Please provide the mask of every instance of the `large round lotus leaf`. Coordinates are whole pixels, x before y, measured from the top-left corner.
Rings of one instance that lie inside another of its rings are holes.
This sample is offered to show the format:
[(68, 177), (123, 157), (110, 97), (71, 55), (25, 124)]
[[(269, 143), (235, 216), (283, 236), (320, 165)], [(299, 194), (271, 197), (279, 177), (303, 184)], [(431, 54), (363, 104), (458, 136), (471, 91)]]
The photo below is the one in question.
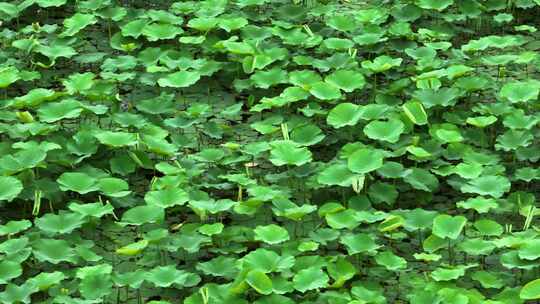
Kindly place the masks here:
[[(281, 257), (275, 252), (264, 248), (260, 248), (247, 254), (241, 259), (242, 263), (244, 269), (258, 269), (266, 273), (277, 271), (283, 262)], [(294, 258), (292, 261), (294, 265)]]
[(527, 242), (522, 245), (519, 249), (518, 254), (520, 259), (529, 260), (535, 260), (539, 258), (540, 258), (540, 240), (528, 240)]
[(133, 133), (124, 132), (104, 131), (99, 131), (94, 135), (100, 143), (108, 146), (115, 147), (132, 146), (138, 143), (138, 139), (137, 134)]
[(80, 228), (85, 222), (84, 218), (85, 216), (78, 213), (67, 213), (55, 214), (49, 213), (35, 220), (35, 225), (41, 230), (46, 233), (53, 234), (64, 234), (69, 233), (76, 229)]
[(6, 88), (6, 87), (20, 79), (19, 75), (19, 71), (15, 68), (10, 66), (6, 67), (0, 68), (0, 88)]
[(198, 230), (200, 233), (205, 235), (210, 236), (214, 235), (219, 234), (223, 231), (224, 225), (221, 223), (216, 223), (212, 224), (206, 224), (201, 226)]
[(277, 244), (281, 243), (290, 239), (288, 231), (286, 229), (274, 224), (271, 224), (266, 226), (257, 226), (254, 230), (255, 235), (255, 239), (262, 241), (268, 244)]
[(160, 190), (147, 192), (144, 198), (145, 202), (150, 205), (158, 206), (162, 208), (166, 208), (185, 204), (188, 200), (188, 194), (184, 190), (177, 188), (169, 188), (171, 189)]
[(509, 100), (514, 103), (521, 102), (526, 102), (530, 100), (536, 100), (540, 92), (540, 83), (536, 81), (524, 81), (520, 82), (514, 82), (506, 83), (501, 89), (500, 93), (501, 97), (505, 98)]
[(44, 291), (47, 290), (54, 285), (58, 284), (66, 278), (65, 274), (59, 271), (52, 272), (43, 272), (31, 278), (26, 283), (36, 288), (40, 291)]
[(335, 128), (340, 128), (346, 126), (353, 126), (357, 124), (359, 120), (362, 116), (362, 113), (359, 106), (351, 103), (341, 103), (333, 108), (329, 113), (326, 120), (328, 124)]
[(355, 71), (349, 70), (339, 70), (329, 75), (325, 78), (325, 82), (332, 84), (337, 87), (346, 92), (352, 92), (355, 90), (363, 88), (366, 82), (364, 76), (360, 73)]
[(404, 213), (405, 221), (404, 225), (406, 229), (414, 231), (415, 230), (427, 229), (431, 227), (434, 219), (437, 215), (436, 211), (427, 210), (419, 208), (415, 208)]
[(497, 121), (497, 117), (496, 117), (492, 115), (488, 116), (481, 116), (471, 117), (467, 118), (466, 122), (471, 125), (481, 128), (483, 128), (492, 124), (496, 122)]
[(304, 269), (300, 270), (293, 278), (293, 284), (295, 289), (303, 293), (307, 291), (312, 290), (324, 288), (328, 285), (329, 279), (328, 275), (319, 267), (314, 266)]
[(429, 192), (435, 191), (439, 186), (439, 182), (436, 176), (429, 172), (428, 170), (420, 168), (414, 168), (406, 170), (403, 177), (404, 181), (411, 185), (413, 188), (424, 191)]
[(197, 264), (196, 269), (203, 272), (204, 274), (219, 277), (223, 277), (228, 279), (232, 279), (236, 276), (238, 272), (237, 268), (233, 266), (237, 259), (230, 257), (219, 256), (207, 262), (200, 262)]
[(531, 281), (524, 285), (521, 289), (519, 295), (520, 299), (529, 300), (533, 300), (540, 299), (540, 279), (536, 279), (536, 280)]
[(218, 26), (228, 32), (232, 32), (231, 31), (240, 29), (247, 25), (248, 25), (248, 20), (242, 17), (236, 17), (234, 18), (223, 18), (219, 19), (219, 23)]
[(344, 244), (347, 248), (349, 255), (366, 252), (374, 251), (382, 246), (376, 244), (372, 236), (368, 234), (364, 233), (359, 233), (355, 234), (348, 234), (340, 238), (340, 243)]
[(503, 287), (504, 286), (504, 282), (502, 278), (495, 273), (487, 271), (475, 271), (471, 276), (472, 279), (478, 282), (482, 285), (483, 288), (494, 288), (498, 289)]
[(418, 7), (425, 9), (430, 9), (434, 10), (441, 11), (447, 8), (453, 4), (455, 0), (416, 0), (415, 3)]
[(321, 82), (322, 79), (319, 74), (313, 71), (309, 70), (297, 70), (299, 71), (294, 71), (289, 73), (289, 82), (294, 85), (302, 88), (312, 86), (313, 84)]
[(325, 218), (328, 225), (334, 229), (353, 229), (360, 225), (360, 220), (358, 219), (358, 215), (356, 211), (351, 209), (346, 209), (338, 212), (334, 212), (326, 214)]
[(477, 197), (473, 198), (470, 198), (465, 201), (460, 201), (455, 204), (460, 208), (467, 209), (472, 209), (479, 213), (486, 213), (490, 211), (490, 209), (494, 209), (498, 207), (497, 201), (492, 198)]
[(113, 283), (109, 274), (95, 274), (84, 277), (79, 284), (79, 290), (84, 299), (95, 300), (106, 296), (112, 293), (112, 289)]
[(423, 125), (427, 124), (428, 121), (428, 117), (426, 112), (421, 102), (415, 101), (409, 101), (402, 105), (402, 108), (404, 112), (411, 122), (412, 122), (417, 125)]
[[(370, 303), (368, 302), (377, 303), (386, 303), (387, 301), (381, 289), (374, 286), (368, 286), (371, 288), (367, 288), (368, 284), (363, 285), (359, 284), (351, 288), (351, 293), (358, 302), (363, 303)], [(353, 303), (356, 301), (352, 301)]]
[(11, 280), (18, 277), (22, 274), (22, 268), (20, 264), (16, 262), (8, 260), (3, 260), (0, 264), (0, 284), (5, 284)]
[(307, 163), (311, 162), (312, 158), (312, 154), (308, 149), (304, 147), (300, 147), (296, 142), (288, 140), (281, 140), (279, 141), (275, 141), (270, 143), (272, 148), (270, 154), (270, 160), (273, 164), (277, 166), (290, 165), (300, 166)]
[(461, 250), (470, 255), (490, 255), (496, 246), (494, 245), (492, 241), (489, 241), (478, 238), (471, 238), (465, 240), (458, 245)]
[(484, 176), (474, 179), (470, 181), (466, 184), (461, 187), (461, 191), (465, 193), (473, 193), (484, 196), (490, 196), (496, 198), (502, 197), (505, 193), (509, 191), (511, 186), (510, 182), (507, 177), (501, 176)]
[(290, 135), (290, 139), (299, 144), (305, 146), (311, 146), (316, 144), (322, 141), (325, 137), (324, 133), (320, 128), (313, 124), (307, 124), (294, 128)]
[(159, 222), (163, 221), (165, 214), (164, 209), (161, 207), (153, 205), (146, 205), (134, 207), (126, 211), (122, 216), (122, 222), (124, 223), (138, 226), (147, 223), (152, 223)]
[(403, 258), (394, 254), (393, 252), (389, 251), (385, 251), (378, 253), (375, 257), (375, 259), (376, 263), (382, 266), (391, 271), (395, 271), (406, 268), (407, 266), (407, 261)]
[(32, 223), (28, 220), (21, 220), (17, 221), (10, 221), (3, 225), (0, 225), (0, 236), (11, 235), (21, 232), (31, 227)]
[(464, 227), (467, 221), (466, 217), (460, 216), (452, 216), (445, 214), (441, 214), (434, 218), (433, 223), (433, 228), (432, 230), (433, 234), (441, 238), (457, 239)]
[(166, 77), (158, 79), (158, 84), (162, 87), (166, 87), (181, 88), (188, 87), (194, 84), (199, 80), (201, 75), (197, 72), (193, 71), (180, 71), (170, 74)]
[(174, 284), (182, 286), (185, 282), (187, 278), (189, 273), (181, 270), (176, 269), (175, 265), (170, 265), (166, 266), (162, 266), (156, 267), (148, 272), (147, 272), (146, 276), (146, 280), (151, 283), (157, 287), (169, 287)]
[(381, 151), (368, 148), (362, 148), (353, 153), (349, 156), (347, 165), (350, 170), (355, 173), (364, 174), (379, 169), (383, 164), (384, 155)]
[(339, 163), (331, 165), (325, 169), (320, 172), (317, 178), (317, 182), (324, 185), (338, 185), (343, 187), (347, 187), (351, 186), (355, 175), (350, 171), (345, 163)]
[(466, 266), (461, 265), (459, 266), (445, 268), (447, 267), (440, 267), (436, 269), (431, 273), (431, 277), (436, 281), (448, 281), (455, 280), (465, 275), (465, 272), (467, 268)]
[(340, 88), (335, 85), (327, 82), (319, 82), (312, 84), (310, 89), (309, 90), (310, 93), (317, 98), (323, 100), (333, 100), (341, 98), (341, 93), (339, 89)]
[(484, 236), (500, 236), (503, 232), (503, 226), (498, 223), (495, 221), (487, 219), (482, 219), (475, 222), (474, 226), (479, 233)]
[(71, 210), (84, 216), (88, 216), (93, 217), (100, 218), (105, 215), (113, 213), (113, 206), (109, 203), (105, 204), (105, 205), (99, 202), (93, 203), (80, 204), (75, 202), (69, 204), (68, 208)]
[(38, 113), (40, 121), (52, 123), (64, 119), (70, 119), (78, 117), (81, 113), (83, 109), (82, 108), (79, 101), (72, 99), (67, 99), (62, 101), (53, 103), (49, 103), (43, 106), (38, 109)]
[(152, 23), (150, 24), (146, 24), (143, 28), (141, 33), (146, 36), (149, 41), (154, 41), (172, 39), (178, 35), (183, 33), (182, 28), (171, 24), (161, 23)]
[(7, 201), (9, 202), (16, 198), (23, 189), (23, 186), (21, 182), (17, 178), (9, 176), (0, 176), (0, 201)]
[(91, 88), (95, 84), (94, 80), (95, 74), (90, 72), (85, 73), (77, 73), (70, 75), (67, 79), (63, 81), (63, 83), (67, 90), (70, 94), (83, 93)]
[(5, 254), (10, 255), (17, 253), (25, 249), (29, 242), (29, 239), (25, 237), (20, 237), (22, 238), (17, 238), (9, 239), (1, 243), (0, 244), (0, 252)]
[(255, 86), (260, 88), (267, 89), (272, 86), (287, 82), (288, 79), (286, 70), (276, 68), (265, 71), (258, 71), (251, 76), (250, 78), (253, 82)]
[(89, 14), (77, 13), (69, 18), (64, 19), (64, 30), (61, 34), (61, 36), (73, 36), (86, 27), (93, 24), (97, 23), (98, 21), (94, 14)]
[(254, 290), (261, 294), (267, 295), (271, 294), (273, 290), (273, 286), (272, 281), (262, 270), (254, 269), (247, 273), (245, 280)]
[(391, 119), (387, 121), (373, 121), (366, 125), (363, 130), (367, 137), (376, 140), (384, 141), (394, 143), (398, 141), (400, 136), (404, 131), (405, 126), (401, 120), (395, 119)]
[(85, 194), (89, 192), (96, 191), (99, 189), (96, 178), (90, 176), (85, 173), (79, 172), (66, 172), (61, 175), (57, 180), (61, 190), (64, 191), (72, 191), (77, 192), (81, 194)]
[(99, 179), (98, 184), (99, 191), (108, 196), (113, 197), (123, 197), (128, 195), (132, 192), (128, 190), (129, 186), (128, 183), (123, 180), (118, 178), (107, 177)]
[(34, 287), (29, 284), (16, 285), (14, 284), (7, 284), (5, 290), (2, 292), (0, 292), (0, 303), (31, 303), (30, 298), (31, 294), (35, 292)]
[(376, 57), (373, 61), (368, 60), (364, 61), (361, 63), (362, 67), (370, 70), (376, 73), (386, 71), (394, 67), (400, 66), (403, 60), (402, 58), (394, 58), (384, 55)]
[(70, 246), (69, 242), (65, 240), (47, 239), (40, 239), (35, 241), (32, 245), (33, 249), (33, 254), (37, 260), (44, 262), (48, 262), (53, 264), (57, 264), (61, 262), (73, 262), (75, 259), (75, 254), (74, 250)]

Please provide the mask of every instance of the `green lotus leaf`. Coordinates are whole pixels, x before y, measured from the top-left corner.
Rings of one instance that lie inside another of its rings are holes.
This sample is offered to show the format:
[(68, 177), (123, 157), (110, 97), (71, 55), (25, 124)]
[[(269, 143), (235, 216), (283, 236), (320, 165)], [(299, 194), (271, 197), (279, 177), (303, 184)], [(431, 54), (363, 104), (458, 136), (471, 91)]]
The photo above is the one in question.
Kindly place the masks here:
[(395, 119), (391, 119), (387, 121), (373, 121), (369, 123), (364, 127), (363, 131), (366, 135), (368, 137), (375, 140), (386, 141), (392, 143), (396, 143), (399, 139), (400, 135), (404, 132), (405, 126), (401, 120)]
[(488, 213), (491, 209), (495, 209), (500, 206), (498, 205), (496, 200), (492, 198), (486, 198), (479, 196), (481, 197), (470, 198), (464, 201), (460, 201), (455, 204), (460, 208), (467, 209), (472, 209), (479, 213)]
[(290, 239), (288, 231), (286, 229), (274, 224), (272, 224), (265, 226), (257, 226), (254, 230), (255, 235), (255, 239), (272, 245), (281, 243), (286, 241)]
[(523, 81), (521, 82), (517, 81), (507, 83), (501, 88), (500, 92), (500, 96), (507, 99), (513, 103), (526, 102), (537, 99), (540, 92), (540, 82), (536, 81)]
[(122, 222), (132, 225), (138, 226), (142, 225), (146, 223), (154, 223), (163, 221), (165, 214), (164, 210), (162, 207), (151, 205), (146, 205), (142, 206), (138, 206), (131, 208), (125, 212), (122, 216)]
[(77, 13), (69, 18), (64, 19), (64, 30), (61, 34), (61, 36), (73, 36), (88, 26), (94, 24), (98, 22), (98, 19), (92, 14)]
[(442, 88), (438, 90), (430, 89), (425, 89), (419, 90), (414, 93), (414, 98), (421, 102), (425, 108), (431, 108), (437, 106), (447, 107), (455, 105), (460, 94), (460, 90), (456, 88)]
[(106, 296), (112, 293), (112, 289), (113, 283), (110, 274), (95, 274), (84, 277), (79, 284), (79, 290), (84, 299), (95, 300)]
[(303, 293), (310, 290), (316, 290), (324, 288), (328, 285), (329, 279), (328, 275), (320, 268), (316, 266), (305, 268), (296, 273), (293, 279), (294, 290), (295, 289)]
[(31, 294), (35, 292), (33, 286), (26, 284), (19, 285), (11, 284), (7, 284), (4, 291), (0, 293), (0, 301), (3, 303), (31, 303), (30, 298)]
[(317, 98), (323, 100), (333, 100), (341, 98), (341, 93), (339, 89), (340, 88), (335, 85), (327, 82), (319, 82), (312, 84), (309, 90), (310, 94), (311, 94)]
[(148, 23), (148, 21), (143, 19), (137, 19), (127, 23), (120, 27), (121, 29), (121, 33), (123, 36), (137, 38), (141, 35), (143, 30)]
[(483, 196), (490, 196), (495, 198), (499, 198), (503, 196), (507, 192), (510, 190), (511, 184), (507, 177), (499, 176), (494, 176), (482, 176), (478, 178), (474, 179), (470, 181), (466, 184), (462, 186), (460, 190), (465, 193), (474, 193)]
[(256, 87), (267, 89), (272, 86), (288, 82), (287, 71), (277, 68), (272, 69), (263, 71), (258, 71), (253, 74), (250, 78)]
[(425, 210), (420, 208), (416, 208), (408, 211), (404, 214), (405, 220), (404, 226), (408, 230), (413, 230), (411, 231), (426, 229), (431, 228), (434, 219), (437, 215), (437, 212), (433, 211)]
[(33, 250), (33, 254), (37, 260), (44, 262), (44, 261), (49, 262), (53, 264), (57, 264), (61, 262), (75, 262), (75, 253), (73, 248), (71, 248), (69, 242), (65, 240), (46, 239), (42, 238), (37, 240), (32, 243)]
[(45, 291), (52, 287), (52, 286), (60, 284), (66, 277), (63, 272), (57, 271), (52, 272), (42, 272), (35, 276), (30, 279), (25, 283), (36, 288), (40, 291)]
[(224, 225), (221, 223), (216, 223), (212, 224), (206, 224), (201, 226), (198, 230), (200, 233), (205, 235), (210, 236), (214, 235), (219, 234), (223, 231)]
[(159, 86), (164, 87), (181, 88), (188, 87), (196, 83), (200, 79), (201, 73), (194, 71), (180, 71), (168, 75), (164, 78), (160, 78), (158, 81)]
[(45, 8), (52, 7), (58, 7), (62, 6), (67, 3), (67, 0), (36, 0), (36, 4), (37, 4), (41, 7)]
[(497, 142), (494, 147), (498, 150), (502, 150), (507, 151), (515, 150), (521, 147), (525, 147), (531, 145), (534, 138), (530, 131), (526, 130), (521, 131), (515, 130), (509, 130), (497, 137)]
[(313, 71), (309, 70), (296, 70), (298, 71), (293, 71), (289, 73), (289, 82), (294, 85), (300, 87), (304, 88), (308, 88), (317, 83), (320, 83), (322, 79), (321, 76), (317, 73)]
[(536, 279), (536, 280), (531, 281), (524, 285), (521, 289), (519, 293), (519, 297), (520, 299), (529, 300), (533, 300), (540, 299), (540, 279)]
[(525, 112), (522, 110), (518, 110), (509, 114), (504, 118), (503, 123), (506, 127), (513, 129), (525, 129), (529, 130), (538, 123), (538, 118), (529, 115), (525, 115)]
[(461, 250), (470, 255), (484, 255), (486, 256), (491, 254), (496, 247), (491, 240), (489, 241), (478, 238), (472, 238), (465, 240), (458, 245)]
[(277, 166), (290, 165), (300, 166), (304, 164), (308, 163), (312, 161), (312, 155), (310, 151), (306, 148), (301, 146), (295, 142), (290, 140), (280, 140), (269, 143), (272, 148), (270, 154), (270, 160), (273, 164)]
[(333, 50), (345, 50), (353, 47), (354, 46), (354, 42), (348, 39), (340, 38), (328, 38), (323, 41), (322, 45), (326, 48)]
[(40, 88), (36, 88), (31, 90), (25, 95), (14, 98), (13, 106), (17, 108), (30, 107), (35, 107), (46, 101), (55, 100), (58, 96), (60, 94), (52, 90)]
[(433, 227), (432, 231), (435, 236), (442, 238), (457, 239), (464, 227), (467, 221), (466, 217), (460, 216), (452, 216), (445, 214), (441, 214), (434, 218), (433, 223)]
[(448, 281), (455, 280), (465, 275), (465, 273), (468, 267), (465, 265), (458, 265), (460, 266), (450, 267), (439, 267), (435, 269), (435, 270), (431, 272), (431, 277), (436, 281)]
[(193, 28), (200, 31), (206, 32), (216, 27), (218, 23), (220, 20), (216, 18), (210, 17), (198, 17), (190, 19), (187, 25), (188, 27)]
[(346, 92), (352, 92), (359, 89), (363, 88), (366, 83), (365, 79), (363, 75), (355, 71), (349, 70), (339, 70), (329, 75), (325, 78), (325, 82), (333, 85), (337, 87)]
[(139, 254), (148, 246), (149, 242), (147, 239), (132, 243), (122, 247), (115, 250), (115, 253), (121, 255), (131, 256)]
[[(277, 271), (280, 271), (283, 267), (287, 267), (287, 259), (284, 259), (275, 252), (267, 249), (259, 248), (247, 254), (241, 259), (242, 264), (244, 269), (258, 269), (266, 273)], [(294, 258), (292, 262), (294, 265)]]
[(138, 144), (138, 135), (134, 133), (123, 132), (105, 131), (99, 131), (94, 134), (98, 141), (102, 144), (113, 147), (117, 147), (132, 146)]
[(238, 271), (233, 265), (235, 264), (236, 260), (235, 258), (219, 256), (207, 262), (200, 262), (196, 265), (196, 269), (203, 272), (204, 274), (219, 277), (223, 277), (229, 279), (233, 279), (237, 275)]
[(6, 67), (4, 67), (0, 68), (0, 88), (5, 88), (20, 79), (19, 71), (15, 68), (10, 66)]
[(357, 271), (354, 265), (345, 259), (346, 258), (339, 257), (335, 263), (331, 263), (327, 265), (327, 269), (328, 273), (335, 282), (330, 286), (336, 288), (342, 287), (345, 282), (351, 279), (356, 275)]
[(142, 28), (141, 34), (147, 37), (148, 41), (154, 41), (172, 39), (184, 32), (180, 27), (171, 24), (163, 23), (153, 23), (147, 24)]
[(273, 290), (273, 286), (272, 281), (262, 270), (254, 269), (247, 273), (245, 281), (254, 289), (261, 294), (267, 295), (271, 294)]
[(500, 236), (503, 232), (503, 226), (498, 223), (492, 220), (486, 219), (482, 219), (477, 221), (473, 224), (475, 228), (481, 235), (486, 236)]
[(8, 260), (3, 260), (0, 264), (0, 284), (6, 284), (13, 279), (14, 279), (22, 275), (22, 268), (20, 264), (16, 262)]
[(93, 87), (95, 83), (94, 78), (96, 74), (89, 72), (84, 73), (76, 73), (71, 75), (65, 80), (63, 82), (64, 85), (69, 94), (83, 93)]
[(0, 201), (6, 201), (10, 202), (14, 199), (20, 194), (23, 189), (23, 185), (20, 180), (14, 177), (8, 176), (0, 176)]
[(246, 18), (240, 17), (236, 17), (234, 18), (221, 18), (220, 17), (218, 26), (228, 32), (234, 31), (235, 30), (241, 29), (247, 25), (248, 25), (248, 21)]
[(433, 10), (442, 11), (447, 8), (453, 4), (454, 4), (454, 0), (416, 0), (415, 3), (418, 7), (425, 9), (429, 9)]
[(51, 234), (63, 234), (70, 233), (74, 230), (80, 228), (85, 222), (84, 217), (85, 216), (77, 213), (67, 213), (55, 214), (49, 213), (35, 220), (35, 225), (41, 230), (46, 233)]
[(401, 227), (405, 224), (405, 220), (402, 216), (396, 215), (389, 215), (385, 220), (380, 223), (378, 227), (379, 231), (383, 232), (387, 232), (392, 231)]
[(93, 217), (100, 218), (105, 215), (109, 214), (113, 214), (113, 206), (109, 203), (105, 204), (105, 205), (99, 202), (93, 203), (89, 203), (81, 204), (74, 202), (69, 204), (68, 208), (73, 211), (87, 217)]
[(481, 116), (471, 117), (467, 118), (466, 122), (471, 125), (481, 128), (483, 128), (492, 124), (496, 122), (497, 121), (497, 117), (496, 117), (492, 115), (488, 116)]
[(176, 269), (175, 265), (169, 265), (167, 266), (159, 266), (154, 268), (148, 272), (145, 277), (147, 281), (151, 283), (157, 287), (169, 287), (174, 284), (182, 287), (188, 278), (189, 273), (181, 270)]
[(402, 105), (402, 108), (404, 112), (411, 122), (412, 122), (417, 125), (424, 125), (428, 123), (428, 117), (426, 112), (422, 104), (422, 103), (415, 101), (409, 101)]
[(20, 252), (24, 250), (27, 250), (29, 248), (26, 248), (29, 242), (29, 239), (25, 237), (20, 237), (22, 238), (17, 238), (9, 239), (1, 243), (0, 244), (0, 251), (1, 253), (5, 253), (7, 255), (13, 255)]
[(291, 140), (301, 145), (306, 146), (311, 146), (316, 144), (322, 141), (325, 137), (325, 136), (320, 128), (313, 124), (306, 124), (297, 127), (293, 129), (290, 135)]
[(47, 57), (53, 62), (55, 62), (57, 58), (70, 58), (76, 55), (77, 55), (77, 53), (75, 49), (70, 46), (61, 44), (62, 43), (58, 43), (51, 46), (49, 46), (41, 45), (36, 48), (36, 51)]
[(358, 219), (358, 215), (356, 211), (351, 209), (342, 210), (326, 214), (325, 219), (328, 225), (334, 229), (348, 229), (352, 230), (361, 224), (360, 220)]
[(162, 208), (167, 208), (175, 206), (184, 205), (188, 200), (188, 194), (184, 190), (176, 188), (169, 188), (171, 189), (160, 190), (147, 192), (144, 198), (145, 202), (149, 205), (158, 206)]
[(107, 177), (99, 179), (98, 184), (99, 191), (100, 191), (107, 196), (112, 197), (122, 197), (126, 196), (130, 194), (129, 187), (128, 183), (123, 180), (118, 178)]
[(355, 175), (350, 171), (345, 163), (334, 164), (329, 166), (320, 172), (317, 178), (317, 182), (324, 185), (336, 185), (344, 187), (348, 187), (351, 186)]
[(72, 191), (77, 192), (81, 194), (85, 194), (90, 192), (99, 190), (99, 187), (97, 183), (97, 179), (86, 174), (81, 172), (64, 172), (57, 180), (57, 181), (62, 191)]
[(64, 119), (71, 119), (79, 117), (79, 116), (84, 109), (80, 106), (80, 102), (73, 99), (67, 99), (62, 101), (54, 103), (48, 103), (47, 105), (43, 106), (38, 109), (38, 114), (41, 121), (50, 123), (58, 121)]
[(404, 172), (403, 177), (404, 181), (412, 186), (413, 188), (424, 191), (429, 192), (435, 191), (439, 186), (439, 182), (436, 176), (432, 174), (427, 170), (420, 168), (411, 168), (413, 169), (408, 169)]
[(327, 123), (328, 124), (335, 128), (340, 128), (346, 126), (352, 126), (356, 125), (362, 116), (362, 112), (360, 111), (360, 107), (354, 104), (350, 103), (341, 103), (333, 108), (329, 113), (326, 119)]
[(31, 221), (26, 220), (22, 220), (14, 221), (12, 220), (3, 225), (0, 225), (0, 236), (11, 235), (13, 235), (23, 231), (31, 227), (32, 225)]
[(364, 174), (378, 169), (382, 167), (383, 163), (384, 157), (383, 153), (378, 150), (367, 148), (363, 148), (356, 151), (349, 156), (347, 165), (350, 170), (355, 173)]
[(255, 54), (255, 50), (253, 46), (245, 42), (244, 42), (225, 41), (227, 42), (223, 42), (223, 46), (227, 49), (227, 51), (233, 54), (242, 55), (251, 55)]
[(372, 60), (367, 60), (362, 62), (361, 64), (363, 68), (368, 69), (376, 73), (378, 73), (389, 70), (394, 67), (396, 67), (400, 66), (403, 60), (400, 58), (394, 58), (384, 55), (377, 57), (371, 61)]
[(396, 271), (407, 268), (407, 261), (403, 258), (394, 254), (393, 252), (389, 251), (384, 251), (379, 253), (375, 256), (375, 260), (378, 265), (384, 266), (387, 270), (392, 271)]
[(371, 252), (376, 250), (382, 246), (377, 245), (375, 241), (371, 235), (364, 233), (358, 233), (356, 234), (348, 234), (341, 237), (340, 242), (346, 246), (348, 251), (349, 255), (353, 255), (358, 253)]
[(498, 289), (503, 287), (504, 286), (504, 282), (501, 277), (500, 277), (495, 273), (487, 271), (475, 271), (471, 276), (472, 279), (478, 282), (482, 285), (483, 288), (493, 288)]
[(538, 246), (540, 245), (540, 240), (529, 240), (525, 243), (519, 248), (518, 255), (520, 259), (529, 260), (535, 260), (539, 258), (540, 258), (540, 250)]

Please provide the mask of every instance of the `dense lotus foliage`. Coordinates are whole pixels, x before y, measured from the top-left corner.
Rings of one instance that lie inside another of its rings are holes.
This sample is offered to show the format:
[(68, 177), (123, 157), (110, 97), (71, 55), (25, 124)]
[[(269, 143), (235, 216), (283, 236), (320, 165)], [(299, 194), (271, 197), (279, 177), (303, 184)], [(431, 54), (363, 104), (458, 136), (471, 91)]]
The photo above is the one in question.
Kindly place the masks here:
[(540, 124), (540, 0), (211, 0), (197, 1), (85, 0), (14, 0), (0, 3), (0, 303), (353, 304), (530, 304), (540, 298), (540, 213), (536, 201), (539, 192)]

